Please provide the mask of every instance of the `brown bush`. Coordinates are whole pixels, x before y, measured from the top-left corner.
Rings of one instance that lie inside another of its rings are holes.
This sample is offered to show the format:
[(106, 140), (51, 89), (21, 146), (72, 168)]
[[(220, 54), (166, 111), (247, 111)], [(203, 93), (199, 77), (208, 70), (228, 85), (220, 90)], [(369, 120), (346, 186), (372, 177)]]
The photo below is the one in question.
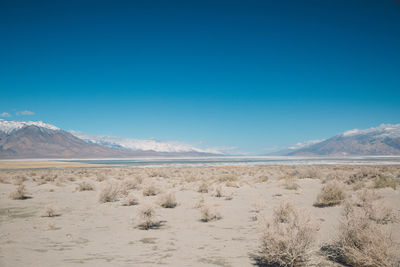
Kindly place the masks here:
[(177, 205), (176, 199), (174, 194), (172, 193), (168, 193), (170, 194), (163, 195), (160, 199), (160, 205), (164, 208), (175, 208)]
[(391, 176), (380, 174), (374, 181), (374, 188), (384, 188), (389, 187), (394, 189), (395, 191), (397, 187), (397, 185), (396, 180)]
[(209, 207), (210, 206), (204, 205), (203, 205), (200, 210), (201, 214), (201, 219), (199, 219), (203, 222), (208, 222), (213, 221), (220, 220), (222, 217), (219, 212), (214, 209)]
[(262, 266), (307, 266), (311, 252), (311, 248), (315, 239), (315, 235), (317, 228), (308, 214), (298, 210), (291, 205), (282, 204), (275, 210), (285, 210), (285, 216), (281, 216), (282, 212), (276, 212), (271, 220), (266, 222), (264, 231), (262, 236), (260, 249), (254, 257), (257, 265)]
[(385, 232), (375, 223), (369, 220), (368, 215), (364, 210), (353, 208), (350, 203), (346, 203), (344, 211), (344, 215), (339, 227), (339, 234), (335, 241), (331, 244), (323, 246), (322, 250), (326, 253), (331, 260), (350, 266), (377, 267), (385, 267), (394, 266), (395, 262), (396, 250), (389, 234)]
[(10, 194), (10, 198), (16, 200), (22, 200), (27, 198), (26, 193), (27, 195), (27, 192), (24, 185), (22, 184), (21, 184), (16, 188), (17, 189)]
[(119, 187), (117, 183), (115, 182), (107, 182), (103, 187), (100, 192), (99, 196), (99, 200), (101, 203), (112, 202), (113, 202), (118, 200), (119, 192)]
[(79, 191), (90, 191), (94, 190), (94, 188), (93, 184), (90, 183), (86, 181), (82, 181), (82, 182), (78, 184), (77, 189)]
[(343, 186), (337, 182), (334, 181), (327, 184), (323, 186), (320, 193), (317, 197), (316, 201), (313, 206), (320, 207), (325, 207), (337, 205), (341, 203), (345, 198), (346, 196), (345, 191)]

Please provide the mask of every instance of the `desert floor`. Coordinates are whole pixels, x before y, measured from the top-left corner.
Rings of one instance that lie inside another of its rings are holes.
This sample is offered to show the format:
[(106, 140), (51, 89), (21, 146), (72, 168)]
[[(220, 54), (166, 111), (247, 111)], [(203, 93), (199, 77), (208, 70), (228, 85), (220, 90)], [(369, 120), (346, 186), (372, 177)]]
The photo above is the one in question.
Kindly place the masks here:
[[(155, 266), (159, 265), (176, 266), (255, 266), (254, 256), (259, 251), (265, 225), (282, 203), (289, 203), (310, 216), (312, 223), (316, 225), (315, 238), (309, 250), (311, 256), (305, 266), (342, 266), (329, 260), (319, 248), (337, 238), (345, 201), (351, 201), (355, 207), (364, 196), (370, 194), (370, 203), (379, 211), (386, 211), (381, 220), (375, 218), (380, 229), (391, 235), (395, 248), (400, 242), (400, 224), (398, 218), (400, 206), (400, 195), (398, 186), (400, 178), (400, 166), (287, 166), (225, 167), (154, 168), (95, 168), (0, 170), (0, 266)], [(313, 206), (322, 187), (334, 180), (342, 186), (346, 198), (336, 205), (321, 207)], [(144, 208), (152, 207), (154, 214), (150, 219), (150, 230), (143, 229), (144, 220), (140, 215)], [(173, 208), (162, 207), (168, 200)], [(203, 222), (205, 214), (210, 221)]]

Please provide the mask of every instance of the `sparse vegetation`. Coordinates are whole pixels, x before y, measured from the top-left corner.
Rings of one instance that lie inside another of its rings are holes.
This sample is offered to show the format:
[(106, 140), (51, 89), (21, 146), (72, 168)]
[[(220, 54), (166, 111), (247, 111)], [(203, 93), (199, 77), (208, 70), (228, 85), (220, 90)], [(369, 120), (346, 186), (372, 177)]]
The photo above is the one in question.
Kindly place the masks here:
[(10, 194), (10, 198), (16, 200), (23, 200), (27, 198), (27, 192), (25, 186), (23, 184), (19, 184), (21, 185), (18, 185), (15, 191), (14, 191)]
[(222, 187), (220, 186), (218, 186), (215, 190), (214, 196), (219, 198), (222, 197), (223, 197)]
[(124, 198), (121, 203), (122, 206), (133, 206), (138, 204), (139, 203), (137, 198), (133, 196), (128, 196)]
[(374, 188), (386, 188), (388, 187), (393, 189), (396, 190), (397, 186), (396, 180), (391, 176), (382, 174), (379, 174), (377, 178), (374, 181)]
[(119, 191), (119, 187), (117, 183), (115, 182), (107, 182), (100, 191), (99, 198), (100, 203), (113, 202), (118, 200)]
[(295, 208), (290, 204), (285, 203), (280, 205), (277, 209), (272, 220), (266, 222), (264, 231), (261, 240), (261, 244), (259, 252), (254, 257), (257, 265), (262, 266), (307, 266), (311, 252), (311, 248), (314, 241), (317, 228), (307, 213), (302, 212)]
[(138, 226), (140, 229), (147, 230), (155, 228), (157, 228), (160, 226), (160, 222), (156, 221), (156, 214), (155, 210), (152, 206), (148, 205), (144, 206), (139, 210), (139, 218), (140, 222)]
[(79, 191), (90, 191), (94, 190), (94, 185), (86, 181), (82, 181), (82, 182), (78, 184), (77, 189)]
[(158, 191), (158, 190), (154, 185), (151, 185), (147, 186), (147, 187), (143, 189), (143, 195), (146, 196), (153, 196), (157, 195)]
[(200, 185), (198, 189), (198, 192), (201, 193), (208, 193), (208, 185), (207, 183), (203, 181)]
[(172, 193), (168, 193), (170, 194), (163, 195), (160, 200), (160, 205), (164, 208), (175, 208), (177, 205), (176, 199), (174, 194)]
[(56, 213), (56, 208), (54, 206), (50, 205), (49, 205), (45, 207), (42, 212), (42, 217), (53, 217), (58, 216), (60, 215)]
[(321, 191), (317, 197), (316, 201), (313, 206), (320, 207), (325, 207), (334, 206), (339, 204), (344, 200), (346, 196), (345, 191), (343, 186), (337, 182), (333, 181), (323, 186), (322, 190)]
[(396, 257), (396, 248), (390, 237), (390, 235), (384, 231), (376, 224), (370, 220), (368, 215), (363, 209), (356, 209), (347, 202), (344, 209), (344, 215), (339, 228), (339, 234), (336, 240), (331, 244), (323, 246), (322, 250), (327, 254), (330, 259), (349, 266), (382, 267), (394, 266)]
[(201, 216), (201, 221), (204, 222), (216, 221), (222, 219), (222, 217), (218, 211), (206, 205), (204, 205), (200, 208)]

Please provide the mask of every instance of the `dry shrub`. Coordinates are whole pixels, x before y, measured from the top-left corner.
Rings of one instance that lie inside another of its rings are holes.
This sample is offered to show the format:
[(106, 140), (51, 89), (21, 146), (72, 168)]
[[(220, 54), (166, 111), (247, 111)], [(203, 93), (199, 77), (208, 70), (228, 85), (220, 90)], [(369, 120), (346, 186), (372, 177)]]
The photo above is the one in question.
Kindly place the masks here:
[(82, 181), (84, 182), (79, 183), (77, 189), (79, 191), (93, 191), (94, 189), (94, 188), (93, 184), (90, 183), (86, 181)]
[(399, 221), (398, 220), (398, 216), (394, 213), (393, 209), (385, 206), (381, 204), (374, 202), (380, 198), (380, 194), (379, 196), (375, 191), (365, 190), (358, 195), (359, 200), (356, 204), (369, 219), (379, 224), (385, 224)]
[(121, 201), (121, 205), (124, 206), (133, 206), (138, 204), (138, 199), (136, 197), (132, 196), (128, 196), (126, 197)]
[(174, 194), (172, 193), (171, 193), (163, 195), (160, 199), (160, 206), (164, 208), (175, 208), (177, 205), (176, 199)]
[(113, 202), (118, 200), (119, 192), (119, 187), (117, 183), (115, 182), (107, 182), (100, 191), (99, 198), (100, 203)]
[(25, 186), (23, 184), (19, 184), (21, 185), (17, 186), (16, 190), (14, 191), (10, 194), (10, 198), (16, 200), (23, 200), (27, 198), (26, 193), (27, 195), (27, 192)]
[(240, 188), (239, 187), (239, 186), (237, 182), (229, 181), (228, 181), (224, 184), (228, 187)]
[(315, 234), (318, 229), (308, 214), (301, 211), (295, 208), (290, 204), (281, 204), (276, 210), (285, 209), (284, 216), (282, 216), (281, 212), (275, 213), (273, 219), (266, 222), (264, 231), (261, 240), (261, 244), (259, 252), (254, 257), (257, 265), (262, 266), (306, 266), (309, 261), (312, 246), (315, 239)]
[(209, 187), (208, 189), (208, 185), (204, 180), (200, 185), (198, 189), (198, 192), (201, 193), (208, 193)]
[(296, 190), (300, 187), (299, 186), (295, 181), (295, 180), (291, 178), (289, 179), (285, 179), (284, 188), (288, 190)]
[(322, 249), (328, 256), (331, 260), (350, 266), (377, 267), (385, 267), (394, 266), (395, 262), (396, 250), (389, 234), (384, 231), (375, 223), (369, 220), (368, 215), (361, 209), (355, 209), (351, 204), (346, 203), (344, 210), (344, 215), (339, 227), (339, 235), (333, 243), (325, 246)]
[(220, 177), (219, 176), (218, 181), (222, 183), (223, 182), (234, 182), (238, 180), (238, 177), (235, 175), (224, 175)]
[(264, 207), (264, 203), (261, 201), (257, 202), (252, 203), (251, 213), (252, 213), (251, 219), (254, 221), (258, 221), (259, 219), (260, 214)]
[(151, 185), (147, 186), (147, 187), (143, 189), (143, 195), (146, 196), (153, 196), (157, 195), (158, 191), (158, 188), (153, 185)]
[(203, 222), (205, 222), (216, 221), (222, 219), (222, 217), (218, 211), (213, 208), (208, 207), (210, 206), (204, 205), (203, 205), (200, 210), (201, 214), (201, 218), (199, 219)]
[(129, 179), (122, 181), (120, 187), (120, 191), (122, 195), (128, 195), (130, 191), (137, 188), (139, 184), (138, 179)]
[(223, 193), (222, 188), (221, 186), (218, 186), (215, 190), (214, 196), (219, 198), (222, 197), (223, 197)]
[(205, 200), (203, 196), (199, 199), (199, 201), (195, 204), (194, 208), (199, 209), (203, 207), (205, 202)]
[(335, 181), (334, 181), (327, 184), (322, 187), (321, 191), (317, 197), (316, 201), (313, 206), (320, 207), (325, 207), (334, 206), (339, 204), (344, 200), (346, 196), (344, 187), (339, 183)]
[(140, 222), (139, 223), (138, 227), (143, 230), (147, 230), (156, 228), (160, 227), (160, 222), (158, 221), (156, 221), (156, 214), (155, 210), (152, 206), (148, 205), (145, 205), (147, 206), (143, 206), (139, 211), (139, 214), (138, 214)]
[(261, 183), (266, 182), (268, 182), (269, 178), (267, 175), (262, 175), (257, 177), (257, 182)]
[(295, 208), (293, 204), (289, 202), (281, 202), (279, 206), (274, 209), (273, 215), (274, 221), (275, 219), (277, 223), (286, 223), (290, 221), (290, 217), (295, 213)]
[(395, 190), (396, 190), (397, 184), (395, 179), (391, 176), (380, 174), (377, 179), (374, 180), (374, 188), (384, 188), (389, 187), (394, 189)]
[(13, 179), (13, 184), (16, 185), (21, 185), (28, 179), (24, 176), (18, 176)]
[(60, 215), (56, 213), (56, 208), (54, 206), (50, 205), (49, 205), (45, 207), (41, 213), (42, 215), (40, 216), (45, 217), (53, 217), (58, 216)]

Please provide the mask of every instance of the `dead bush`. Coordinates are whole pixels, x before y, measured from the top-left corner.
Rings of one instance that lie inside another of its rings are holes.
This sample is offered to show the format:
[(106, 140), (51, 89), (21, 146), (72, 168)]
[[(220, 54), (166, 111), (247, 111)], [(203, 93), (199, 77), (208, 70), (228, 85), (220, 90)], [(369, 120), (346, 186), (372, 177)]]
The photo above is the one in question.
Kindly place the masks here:
[(282, 204), (275, 210), (282, 210), (283, 206), (285, 216), (281, 217), (281, 212), (275, 213), (272, 220), (266, 222), (263, 234), (261, 238), (261, 243), (259, 251), (254, 257), (257, 265), (262, 266), (306, 266), (309, 261), (312, 246), (315, 239), (315, 234), (318, 229), (308, 214), (298, 210), (291, 205)]
[(397, 187), (397, 185), (396, 180), (391, 176), (380, 174), (374, 181), (374, 188), (384, 188), (389, 187), (394, 189), (395, 191)]
[(375, 223), (369, 220), (368, 215), (361, 209), (356, 209), (350, 204), (346, 203), (344, 210), (344, 215), (339, 227), (339, 234), (335, 241), (331, 244), (323, 246), (322, 249), (327, 255), (329, 259), (350, 266), (377, 267), (385, 267), (394, 266), (395, 262), (396, 250), (389, 234), (384, 231)]
[(19, 184), (21, 185), (17, 186), (16, 190), (14, 191), (10, 194), (10, 198), (16, 200), (23, 200), (27, 198), (26, 193), (27, 195), (27, 192), (25, 186), (23, 184)]
[(174, 194), (172, 193), (168, 193), (170, 194), (163, 195), (160, 199), (161, 207), (166, 208), (175, 208), (177, 205), (176, 199)]
[(199, 193), (208, 193), (208, 184), (206, 182), (202, 182), (199, 187), (198, 190)]
[(138, 218), (139, 216), (139, 222), (140, 220), (138, 227), (143, 230), (147, 230), (156, 228), (160, 227), (161, 223), (158, 221), (156, 221), (156, 214), (155, 210), (152, 206), (148, 205), (144, 206), (139, 210)]
[(77, 189), (79, 191), (93, 191), (94, 189), (94, 188), (93, 184), (90, 183), (86, 181), (82, 181), (82, 182), (78, 184)]
[(316, 201), (313, 206), (320, 207), (327, 207), (337, 205), (341, 203), (345, 198), (346, 196), (344, 188), (340, 183), (334, 181), (327, 184), (322, 187), (321, 191), (317, 197)]
[(201, 219), (199, 219), (203, 222), (207, 222), (214, 221), (222, 219), (222, 217), (218, 211), (206, 205), (203, 205), (200, 210), (201, 214)]
[(59, 216), (59, 214), (57, 214), (56, 209), (55, 207), (51, 205), (47, 205), (43, 210), (41, 213), (41, 216), (44, 217), (52, 217)]
[(157, 189), (154, 185), (151, 185), (147, 186), (147, 187), (143, 189), (143, 195), (146, 196), (154, 196), (158, 194), (158, 187)]
[(218, 186), (215, 190), (214, 196), (219, 198), (222, 197), (223, 197), (223, 193), (222, 188), (221, 186)]
[(132, 196), (128, 196), (126, 197), (121, 201), (121, 205), (124, 206), (133, 206), (138, 204), (138, 201), (136, 197)]
[(114, 182), (107, 182), (100, 191), (99, 198), (100, 203), (113, 202), (118, 200), (119, 192), (119, 188), (118, 183)]

